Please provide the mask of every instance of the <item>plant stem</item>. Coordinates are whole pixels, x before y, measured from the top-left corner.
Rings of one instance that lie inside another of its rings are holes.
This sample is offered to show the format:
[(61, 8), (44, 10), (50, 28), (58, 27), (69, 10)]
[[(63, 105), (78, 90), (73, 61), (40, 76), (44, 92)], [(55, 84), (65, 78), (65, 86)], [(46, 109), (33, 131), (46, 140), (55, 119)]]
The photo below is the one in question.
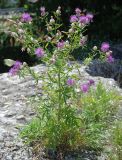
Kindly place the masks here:
[(59, 99), (58, 106), (58, 121), (60, 121), (60, 117), (61, 103), (61, 76), (60, 69), (59, 67), (58, 74), (58, 101)]

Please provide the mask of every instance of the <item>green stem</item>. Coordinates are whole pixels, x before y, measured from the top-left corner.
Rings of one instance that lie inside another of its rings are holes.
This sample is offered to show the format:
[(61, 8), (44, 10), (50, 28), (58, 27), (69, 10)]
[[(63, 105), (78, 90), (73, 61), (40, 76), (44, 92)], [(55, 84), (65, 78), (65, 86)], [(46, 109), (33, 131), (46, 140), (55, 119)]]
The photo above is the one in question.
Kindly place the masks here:
[(58, 91), (59, 89), (58, 96), (58, 101), (59, 99), (58, 106), (58, 121), (60, 121), (60, 117), (61, 103), (61, 76), (60, 69), (59, 67), (58, 74)]

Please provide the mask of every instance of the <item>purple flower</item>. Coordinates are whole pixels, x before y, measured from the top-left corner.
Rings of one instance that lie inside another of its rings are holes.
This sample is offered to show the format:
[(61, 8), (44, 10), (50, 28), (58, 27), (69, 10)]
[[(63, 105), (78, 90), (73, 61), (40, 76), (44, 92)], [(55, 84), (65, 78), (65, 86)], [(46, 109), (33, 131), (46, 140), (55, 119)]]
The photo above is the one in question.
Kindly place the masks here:
[(75, 84), (75, 80), (74, 80), (70, 78), (70, 79), (67, 80), (67, 85), (69, 86), (73, 86)]
[(91, 78), (88, 82), (88, 85), (91, 86), (95, 84), (95, 81), (92, 79)]
[(14, 75), (13, 76), (17, 74), (17, 73), (20, 69), (22, 64), (20, 61), (16, 61), (15, 63), (9, 71), (10, 75)]
[(83, 24), (89, 24), (90, 21), (88, 17), (84, 16), (80, 16), (79, 18), (79, 22)]
[(110, 46), (109, 43), (103, 42), (101, 46), (101, 50), (102, 52), (106, 52), (109, 51)]
[(114, 62), (114, 57), (113, 59), (112, 55), (111, 55), (107, 57), (107, 62), (112, 63)]
[(88, 92), (89, 88), (89, 85), (88, 84), (84, 84), (80, 86), (81, 91), (85, 93)]
[(63, 40), (62, 41), (57, 43), (57, 47), (58, 49), (62, 49), (64, 47), (65, 43)]
[(71, 15), (70, 17), (70, 21), (71, 23), (79, 21), (78, 20), (78, 19), (76, 15)]
[(81, 14), (81, 10), (78, 8), (76, 8), (75, 11), (76, 12), (76, 16), (78, 16), (78, 18)]
[(44, 52), (43, 48), (37, 48), (35, 51), (36, 56), (39, 57), (43, 57), (45, 52)]
[(41, 15), (41, 16), (45, 16), (46, 12), (45, 11), (45, 7), (40, 7)]
[(23, 13), (21, 17), (21, 21), (24, 22), (28, 22), (32, 21), (32, 18), (29, 13)]
[(91, 23), (93, 19), (93, 14), (89, 13), (87, 13), (86, 16), (89, 20)]

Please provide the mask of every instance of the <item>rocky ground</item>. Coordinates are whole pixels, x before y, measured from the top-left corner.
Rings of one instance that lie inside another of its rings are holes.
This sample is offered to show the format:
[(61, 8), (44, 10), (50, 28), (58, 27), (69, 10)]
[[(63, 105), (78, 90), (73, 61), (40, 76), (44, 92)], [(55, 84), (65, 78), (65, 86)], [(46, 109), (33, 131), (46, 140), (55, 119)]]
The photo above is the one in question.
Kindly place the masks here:
[[(20, 138), (18, 136), (21, 126), (25, 124), (31, 119), (34, 114), (32, 107), (31, 107), (27, 104), (28, 98), (28, 97), (32, 96), (31, 97), (37, 93), (37, 90), (35, 90), (35, 85), (34, 80), (30, 77), (26, 77), (25, 79), (21, 79), (17, 76), (11, 77), (7, 74), (9, 73), (5, 73), (0, 75), (0, 159), (3, 160), (32, 160), (33, 158), (32, 154), (28, 149), (24, 147), (22, 142)], [(37, 70), (42, 70), (44, 66), (39, 67), (38, 65)], [(39, 95), (39, 90), (38, 93)]]
[[(25, 125), (28, 121), (32, 120), (31, 119), (35, 114), (31, 105), (31, 108), (28, 102), (27, 104), (28, 98), (29, 97), (33, 97), (36, 93), (40, 95), (40, 90), (36, 90), (35, 87), (34, 80), (30, 77), (29, 76), (24, 79), (21, 79), (17, 76), (11, 77), (6, 73), (0, 75), (0, 160), (34, 160), (35, 158), (33, 154), (32, 156), (31, 148), (29, 148), (25, 147), (18, 135), (19, 135), (19, 132), (23, 125)], [(94, 62), (94, 66), (92, 63), (92, 70), (87, 67), (81, 65), (80, 71), (83, 79), (85, 80), (91, 78), (95, 80), (97, 83), (100, 79), (106, 87), (110, 89), (113, 88), (121, 93), (122, 93), (122, 89), (118, 86), (117, 81), (110, 77), (112, 77), (115, 72), (116, 74), (116, 69), (109, 71), (112, 73), (107, 76), (103, 76), (106, 75), (105, 71), (109, 70), (108, 69), (108, 63), (106, 70), (104, 64), (101, 65), (100, 62)], [(94, 154), (90, 155), (90, 151), (88, 155), (88, 153), (81, 154), (85, 157), (81, 159), (93, 160), (97, 160), (97, 159)], [(35, 70), (40, 72), (44, 70), (45, 66), (42, 65), (34, 67)], [(99, 157), (99, 160), (106, 160), (102, 157)], [(71, 156), (68, 160), (74, 160)], [(104, 67), (104, 71), (104, 75), (102, 71)], [(40, 157), (39, 160), (40, 160), (44, 159)], [(109, 66), (110, 70), (112, 66)], [(120, 118), (122, 115), (120, 114), (119, 114)], [(114, 65), (115, 67), (116, 68), (116, 65)], [(108, 78), (103, 78), (106, 77)]]

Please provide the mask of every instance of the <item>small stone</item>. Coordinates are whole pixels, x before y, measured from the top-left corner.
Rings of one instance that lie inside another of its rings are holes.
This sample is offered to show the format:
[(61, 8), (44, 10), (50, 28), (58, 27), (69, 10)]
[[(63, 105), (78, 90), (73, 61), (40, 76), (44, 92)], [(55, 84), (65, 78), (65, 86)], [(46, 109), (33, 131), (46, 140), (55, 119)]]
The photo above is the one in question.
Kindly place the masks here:
[(29, 115), (31, 116), (35, 115), (35, 112), (30, 112)]
[(24, 115), (21, 115), (16, 118), (19, 122), (24, 123), (27, 121)]
[(9, 113), (5, 114), (5, 117), (9, 117), (7, 118), (12, 117), (16, 115), (16, 112), (7, 112)]

